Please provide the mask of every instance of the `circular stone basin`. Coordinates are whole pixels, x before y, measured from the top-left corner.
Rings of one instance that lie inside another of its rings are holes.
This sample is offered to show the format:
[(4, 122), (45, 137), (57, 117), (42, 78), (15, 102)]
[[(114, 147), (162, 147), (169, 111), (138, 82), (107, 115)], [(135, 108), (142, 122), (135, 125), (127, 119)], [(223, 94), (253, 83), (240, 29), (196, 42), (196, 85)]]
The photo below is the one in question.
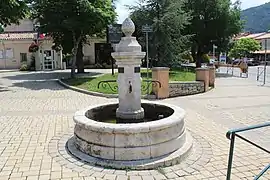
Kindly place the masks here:
[[(150, 102), (148, 103), (142, 103), (142, 107), (144, 108), (145, 118), (139, 122), (125, 123), (121, 120), (116, 120), (116, 110), (118, 106), (116, 103), (92, 106), (81, 111), (76, 112), (74, 118), (75, 123), (76, 123), (74, 131), (74, 145), (82, 152), (91, 156), (108, 160), (119, 161), (124, 161), (147, 160), (167, 156), (185, 146), (187, 133), (185, 129), (184, 120), (185, 114), (184, 110), (176, 106)], [(188, 148), (184, 148), (181, 153), (184, 154), (191, 149), (192, 143), (189, 142)]]

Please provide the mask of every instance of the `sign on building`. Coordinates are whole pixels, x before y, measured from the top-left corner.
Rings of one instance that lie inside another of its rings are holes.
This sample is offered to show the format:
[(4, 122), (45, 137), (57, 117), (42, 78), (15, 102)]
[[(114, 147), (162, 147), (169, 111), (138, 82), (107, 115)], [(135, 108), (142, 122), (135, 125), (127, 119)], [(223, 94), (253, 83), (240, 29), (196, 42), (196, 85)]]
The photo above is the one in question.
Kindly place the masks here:
[(148, 25), (143, 25), (142, 28), (142, 32), (147, 32), (145, 33), (153, 32), (153, 30), (152, 26)]
[(121, 38), (123, 35), (121, 28), (122, 25), (120, 24), (112, 24), (114, 25), (109, 25), (107, 29), (107, 41), (108, 43), (117, 44), (120, 42)]

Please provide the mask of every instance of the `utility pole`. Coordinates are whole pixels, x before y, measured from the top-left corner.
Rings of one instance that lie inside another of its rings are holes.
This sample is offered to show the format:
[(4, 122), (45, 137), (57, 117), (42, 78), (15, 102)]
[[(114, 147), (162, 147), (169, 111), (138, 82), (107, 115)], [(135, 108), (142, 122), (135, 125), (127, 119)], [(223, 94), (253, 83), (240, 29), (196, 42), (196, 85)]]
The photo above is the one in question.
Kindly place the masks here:
[(267, 39), (265, 39), (265, 58), (264, 71), (264, 76), (263, 85), (265, 85), (266, 81), (266, 69), (267, 65), (266, 67), (267, 63)]
[[(142, 32), (145, 32), (146, 34), (146, 54), (147, 70), (147, 80), (149, 80), (149, 54), (148, 39), (148, 33), (153, 32), (153, 30), (152, 26), (150, 26), (146, 24), (147, 25), (142, 26)], [(148, 86), (147, 93), (148, 95), (149, 93), (149, 88)]]

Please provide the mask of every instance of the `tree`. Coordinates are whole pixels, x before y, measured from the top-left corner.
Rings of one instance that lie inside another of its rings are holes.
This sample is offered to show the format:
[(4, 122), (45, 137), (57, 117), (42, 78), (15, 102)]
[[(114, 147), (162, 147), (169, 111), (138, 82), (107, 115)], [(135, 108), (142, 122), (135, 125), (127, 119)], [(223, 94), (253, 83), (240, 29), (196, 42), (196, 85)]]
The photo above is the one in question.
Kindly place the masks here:
[(147, 0), (146, 2), (142, 1), (136, 6), (130, 7), (131, 11), (132, 9), (131, 17), (134, 22), (136, 26), (136, 30), (135, 34), (145, 50), (145, 35), (141, 31), (142, 26), (146, 24), (153, 26), (153, 31), (149, 37), (149, 56), (152, 60), (156, 60), (156, 65), (165, 66), (173, 66), (175, 62), (179, 61), (182, 53), (188, 50), (190, 35), (183, 35), (183, 30), (189, 23), (190, 18), (189, 13), (183, 11), (183, 0)]
[[(20, 0), (1, 0), (0, 3), (0, 25), (7, 26), (5, 25), (10, 25), (14, 23), (14, 24), (18, 24), (20, 19), (22, 19), (26, 17), (28, 13), (28, 7), (24, 1)], [(1, 26), (0, 28), (1, 30)]]
[(242, 22), (240, 19), (240, 4), (238, 1), (233, 4), (228, 0), (188, 0), (185, 4), (185, 10), (192, 10), (192, 18), (190, 26), (186, 30), (186, 34), (193, 34), (192, 42), (192, 46), (191, 50), (193, 58), (196, 59), (196, 66), (201, 68), (202, 55), (209, 52), (212, 48), (213, 43), (219, 47), (218, 51), (226, 50), (232, 36), (239, 33), (242, 28)]
[(106, 26), (114, 21), (116, 14), (112, 5), (112, 1), (110, 0), (48, 0), (32, 0), (32, 5), (33, 17), (39, 21), (41, 25), (39, 29), (43, 32), (48, 32), (53, 38), (55, 43), (58, 44), (62, 42), (64, 38), (66, 38), (67, 34), (70, 34), (70, 40), (73, 44), (72, 51), (72, 62), (71, 77), (75, 77), (76, 62), (77, 58), (77, 54), (80, 43), (89, 36), (97, 36), (105, 33)]
[(249, 54), (253, 52), (257, 51), (261, 49), (260, 43), (257, 41), (251, 38), (243, 38), (237, 41), (236, 41), (234, 45), (230, 51), (229, 54), (230, 57), (239, 58), (248, 57)]

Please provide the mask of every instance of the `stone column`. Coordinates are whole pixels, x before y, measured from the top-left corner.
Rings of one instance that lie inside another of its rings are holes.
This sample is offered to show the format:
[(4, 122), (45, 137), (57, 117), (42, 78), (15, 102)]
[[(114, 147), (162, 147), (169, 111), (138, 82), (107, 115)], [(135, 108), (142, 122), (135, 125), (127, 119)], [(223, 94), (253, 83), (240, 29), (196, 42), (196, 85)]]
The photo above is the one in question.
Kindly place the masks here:
[(34, 56), (35, 58), (35, 69), (37, 70), (41, 70), (41, 66), (40, 59), (41, 61), (40, 56), (40, 50), (38, 50), (38, 51), (31, 54), (30, 57), (30, 63), (31, 61), (31, 57)]
[(141, 60), (145, 57), (145, 52), (141, 52), (141, 47), (134, 36), (133, 38), (132, 35), (135, 30), (135, 26), (131, 19), (127, 18), (122, 25), (122, 30), (126, 37), (122, 37), (120, 43), (116, 46), (115, 51), (117, 52), (112, 53), (112, 57), (116, 60), (116, 64), (118, 67), (118, 81), (117, 79), (118, 86), (119, 102), (119, 106), (116, 112), (117, 118), (125, 120), (129, 120), (144, 119), (144, 111), (141, 105), (141, 81), (140, 70)]
[(209, 69), (207, 68), (196, 68), (196, 81), (203, 81), (205, 86), (205, 92), (208, 91), (209, 87)]
[(155, 84), (152, 89), (153, 89), (153, 91), (156, 95), (158, 99), (168, 98), (169, 96), (169, 71), (170, 69), (166, 67), (154, 67), (156, 68), (152, 68), (152, 79), (160, 82), (161, 84), (161, 89), (158, 84)]
[(215, 81), (216, 73), (215, 75), (216, 71), (215, 67), (209, 67), (209, 86), (211, 87), (215, 87)]

